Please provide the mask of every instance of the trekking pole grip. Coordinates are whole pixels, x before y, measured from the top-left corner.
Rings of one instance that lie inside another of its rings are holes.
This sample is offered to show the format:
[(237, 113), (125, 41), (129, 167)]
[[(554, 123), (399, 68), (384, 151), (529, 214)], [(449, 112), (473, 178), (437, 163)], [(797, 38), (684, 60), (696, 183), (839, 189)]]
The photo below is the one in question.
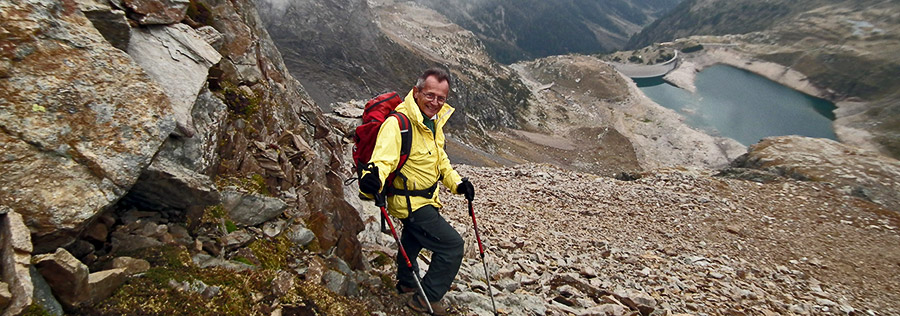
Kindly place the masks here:
[(382, 208), (386, 206), (386, 197), (381, 193), (375, 193), (374, 196), (375, 205), (378, 207)]

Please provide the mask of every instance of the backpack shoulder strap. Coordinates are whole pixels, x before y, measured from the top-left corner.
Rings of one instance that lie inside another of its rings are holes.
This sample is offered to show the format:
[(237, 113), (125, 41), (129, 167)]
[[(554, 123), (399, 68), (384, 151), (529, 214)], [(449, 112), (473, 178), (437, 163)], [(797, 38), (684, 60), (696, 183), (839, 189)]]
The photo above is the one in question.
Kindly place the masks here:
[(397, 112), (393, 112), (389, 115), (396, 117), (398, 121), (400, 129), (401, 137), (400, 160), (396, 168), (396, 173), (400, 170), (407, 160), (411, 150), (412, 134), (411, 128), (411, 124), (407, 116), (402, 113)]

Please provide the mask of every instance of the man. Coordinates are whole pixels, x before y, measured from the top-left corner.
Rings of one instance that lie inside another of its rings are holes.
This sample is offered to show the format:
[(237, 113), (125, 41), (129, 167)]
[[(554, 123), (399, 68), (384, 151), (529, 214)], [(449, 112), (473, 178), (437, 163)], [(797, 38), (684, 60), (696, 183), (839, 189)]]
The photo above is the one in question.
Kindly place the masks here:
[(433, 256), (429, 270), (421, 281), (427, 299), (416, 293), (407, 306), (419, 312), (427, 312), (429, 303), (436, 315), (446, 315), (446, 309), (440, 301), (451, 285), (459, 269), (463, 254), (463, 240), (438, 212), (441, 206), (436, 188), (439, 181), (454, 193), (465, 195), (468, 200), (474, 198), (474, 186), (467, 180), (462, 179), (452, 167), (444, 149), (445, 138), (442, 129), (454, 109), (445, 102), (449, 93), (449, 75), (444, 69), (430, 68), (419, 77), (416, 84), (396, 110), (409, 118), (412, 137), (410, 155), (391, 185), (382, 182), (394, 171), (400, 159), (401, 133), (397, 119), (391, 116), (381, 125), (370, 163), (375, 166), (363, 172), (360, 182), (360, 190), (363, 194), (372, 195), (384, 192), (394, 193), (387, 198), (387, 211), (404, 224), (400, 241), (413, 263), (413, 269), (408, 268), (402, 256), (398, 253), (397, 289), (402, 293), (418, 292), (413, 274), (419, 272), (415, 260), (422, 248), (432, 250)]

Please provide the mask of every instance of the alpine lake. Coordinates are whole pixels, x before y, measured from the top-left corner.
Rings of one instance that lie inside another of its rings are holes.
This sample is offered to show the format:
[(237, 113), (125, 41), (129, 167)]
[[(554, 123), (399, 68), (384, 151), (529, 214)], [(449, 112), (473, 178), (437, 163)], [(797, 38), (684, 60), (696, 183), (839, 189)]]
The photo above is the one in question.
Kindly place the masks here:
[(729, 137), (745, 145), (755, 144), (764, 137), (790, 135), (798, 135), (819, 138), (837, 139), (832, 124), (835, 117), (833, 111), (836, 107), (832, 102), (807, 95), (753, 73), (727, 65), (714, 65), (703, 70), (697, 74), (695, 79), (696, 93), (692, 93), (669, 84), (660, 77), (635, 80), (639, 88), (656, 103), (676, 111), (685, 118), (685, 123), (715, 136)]

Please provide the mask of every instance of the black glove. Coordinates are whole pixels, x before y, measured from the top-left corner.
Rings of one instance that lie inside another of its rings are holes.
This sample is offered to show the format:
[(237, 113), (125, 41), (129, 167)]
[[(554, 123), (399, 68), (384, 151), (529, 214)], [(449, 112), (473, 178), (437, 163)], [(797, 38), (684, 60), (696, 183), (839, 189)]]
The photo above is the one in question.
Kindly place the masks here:
[(369, 169), (369, 173), (365, 174), (359, 181), (359, 188), (362, 193), (370, 194), (374, 195), (379, 193), (379, 190), (381, 186), (381, 182), (379, 178), (378, 169), (376, 166), (372, 165)]
[(460, 184), (458, 185), (456, 190), (458, 194), (464, 194), (466, 199), (470, 201), (474, 200), (474, 193), (475, 195), (474, 187), (471, 183), (467, 178), (463, 178)]

